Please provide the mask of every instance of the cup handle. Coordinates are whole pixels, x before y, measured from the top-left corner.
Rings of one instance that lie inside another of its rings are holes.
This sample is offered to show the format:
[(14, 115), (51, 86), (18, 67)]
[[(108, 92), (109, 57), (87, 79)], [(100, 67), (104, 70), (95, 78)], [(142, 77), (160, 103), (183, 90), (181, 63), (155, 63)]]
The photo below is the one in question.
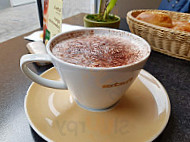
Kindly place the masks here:
[(27, 64), (34, 62), (51, 62), (51, 59), (48, 54), (25, 54), (27, 55), (23, 55), (20, 60), (20, 67), (23, 73), (27, 76), (33, 81), (41, 85), (52, 88), (58, 89), (62, 89), (66, 90), (67, 88), (66, 84), (62, 81), (55, 81), (43, 78), (32, 71), (27, 67)]

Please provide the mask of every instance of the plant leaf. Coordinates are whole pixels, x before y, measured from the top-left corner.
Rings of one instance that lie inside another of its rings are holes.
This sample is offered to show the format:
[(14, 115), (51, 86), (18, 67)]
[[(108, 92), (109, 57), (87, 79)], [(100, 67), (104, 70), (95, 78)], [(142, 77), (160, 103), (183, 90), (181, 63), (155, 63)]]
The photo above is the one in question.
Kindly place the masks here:
[(109, 16), (110, 11), (111, 12), (115, 5), (117, 1), (118, 0), (110, 0), (110, 1), (104, 13), (104, 20), (108, 14)]
[(101, 12), (102, 6), (102, 0), (100, 0), (99, 10), (99, 14), (101, 14), (102, 10)]
[(106, 9), (107, 13), (108, 15), (114, 7), (117, 1), (118, 0), (110, 0), (110, 1)]

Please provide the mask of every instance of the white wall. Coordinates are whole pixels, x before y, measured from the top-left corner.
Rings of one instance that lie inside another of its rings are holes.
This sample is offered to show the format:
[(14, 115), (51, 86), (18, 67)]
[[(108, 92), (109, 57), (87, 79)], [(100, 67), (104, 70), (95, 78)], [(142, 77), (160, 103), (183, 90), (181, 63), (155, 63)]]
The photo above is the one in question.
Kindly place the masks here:
[(73, 15), (75, 15), (79, 13), (94, 13), (95, 11), (95, 1), (93, 0), (63, 0), (63, 18), (65, 18), (69, 17)]
[[(95, 0), (63, 0), (63, 7), (62, 14), (63, 12), (62, 18), (65, 18), (70, 17), (79, 13), (94, 13), (95, 11)], [(42, 7), (44, 4), (44, 0), (40, 0), (42, 1)]]

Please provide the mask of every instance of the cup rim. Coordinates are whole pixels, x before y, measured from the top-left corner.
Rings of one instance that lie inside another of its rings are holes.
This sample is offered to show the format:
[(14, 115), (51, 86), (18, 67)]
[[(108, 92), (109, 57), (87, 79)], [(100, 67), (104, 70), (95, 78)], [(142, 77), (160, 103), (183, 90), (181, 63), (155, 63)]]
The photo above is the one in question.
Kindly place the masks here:
[[(123, 69), (132, 67), (141, 63), (144, 61), (146, 61), (150, 55), (151, 51), (151, 48), (149, 44), (146, 40), (139, 36), (134, 34), (127, 31), (120, 30), (116, 29), (106, 28), (102, 28), (96, 27), (98, 28), (91, 28), (77, 29), (62, 33), (60, 33), (53, 37), (49, 40), (46, 46), (46, 50), (48, 54), (49, 55), (55, 60), (63, 64), (67, 64), (65, 65), (75, 68), (89, 70), (97, 70), (95, 71), (104, 70), (110, 70)], [(53, 55), (53, 54), (50, 49), (51, 42), (55, 40), (57, 38), (65, 34), (72, 33), (70, 32), (74, 32), (87, 31), (85, 30), (89, 31), (96, 30), (107, 30), (105, 31), (109, 30), (119, 32), (125, 32), (129, 34), (130, 36), (140, 39), (145, 45), (146, 43), (147, 48), (147, 52), (145, 56), (139, 60), (135, 62), (128, 64), (120, 66), (112, 67), (90, 67), (74, 64), (64, 61), (60, 59)]]

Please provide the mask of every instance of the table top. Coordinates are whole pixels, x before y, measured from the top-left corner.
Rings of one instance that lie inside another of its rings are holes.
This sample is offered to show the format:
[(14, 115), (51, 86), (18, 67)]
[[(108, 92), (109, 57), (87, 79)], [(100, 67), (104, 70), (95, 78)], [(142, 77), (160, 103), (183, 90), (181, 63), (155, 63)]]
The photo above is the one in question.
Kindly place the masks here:
[[(29, 124), (24, 112), (24, 98), (29, 87), (31, 82), (21, 71), (19, 65), (20, 57), (28, 52), (26, 48), (26, 45), (29, 41), (24, 40), (23, 37), (31, 33), (27, 33), (27, 34), (17, 37), (2, 43), (0, 43), (0, 105), (0, 141), (9, 142), (13, 141), (20, 142), (34, 142), (32, 141), (40, 142), (45, 141), (37, 135), (32, 129)], [(171, 103), (171, 115), (168, 123), (165, 129), (162, 133), (154, 142), (188, 142), (190, 139), (190, 62), (178, 59), (156, 52), (152, 51), (151, 55), (149, 59), (144, 68), (159, 80), (167, 90)], [(82, 21), (84, 14), (80, 14), (63, 20), (64, 23), (79, 25), (83, 25)], [(31, 64), (30, 68), (40, 74), (44, 71), (51, 67), (51, 65), (40, 67), (35, 64)], [(129, 30), (124, 18), (121, 22), (120, 28), (124, 30)]]

